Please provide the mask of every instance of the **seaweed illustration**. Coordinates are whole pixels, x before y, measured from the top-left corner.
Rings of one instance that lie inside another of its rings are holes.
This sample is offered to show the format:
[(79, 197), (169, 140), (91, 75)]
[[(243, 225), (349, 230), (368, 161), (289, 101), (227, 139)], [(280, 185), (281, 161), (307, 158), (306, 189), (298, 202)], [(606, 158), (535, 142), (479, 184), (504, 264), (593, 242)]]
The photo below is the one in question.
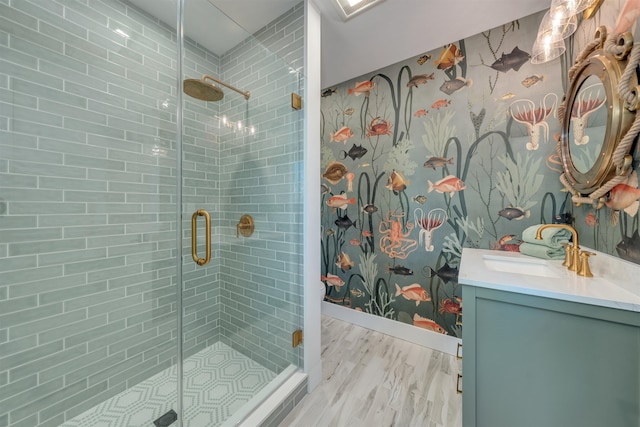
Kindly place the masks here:
[(544, 179), (544, 175), (538, 173), (542, 161), (542, 157), (536, 160), (530, 155), (523, 157), (519, 152), (515, 158), (505, 155), (496, 157), (505, 167), (505, 172), (496, 172), (496, 186), (501, 193), (506, 197), (509, 202), (511, 207), (517, 207), (525, 212), (538, 203), (534, 197), (540, 189)]
[(423, 143), (430, 156), (441, 156), (445, 149), (446, 142), (456, 134), (456, 127), (451, 123), (455, 115), (455, 110), (448, 110), (442, 114), (431, 115), (423, 124), (425, 133), (422, 136)]
[[(490, 52), (493, 58), (493, 62), (497, 60), (499, 55), (498, 53), (501, 49), (506, 35), (510, 32), (514, 32), (519, 29), (520, 25), (518, 19), (508, 24), (502, 25), (501, 30), (501, 34), (499, 34), (497, 41), (492, 40), (492, 30), (480, 33), (485, 39)], [(489, 75), (488, 80), (489, 89), (491, 94), (493, 93), (499, 78), (499, 71), (496, 71), (494, 80)], [(490, 64), (486, 64), (480, 53), (479, 55), (481, 64), (490, 67)]]
[[(456, 171), (455, 176), (464, 182), (467, 182), (472, 159), (481, 143), (485, 141), (491, 147), (495, 143), (494, 139), (503, 143), (506, 153), (503, 157), (513, 159), (514, 157), (509, 141), (508, 135), (510, 131), (512, 121), (511, 119), (507, 125), (507, 132), (494, 130), (486, 132), (477, 139), (470, 145), (464, 163), (462, 160), (462, 146), (460, 141), (457, 137), (453, 136), (446, 141), (443, 153), (441, 155), (446, 158), (448, 155), (449, 146), (454, 145), (456, 149), (457, 158), (455, 163), (456, 167)], [(468, 213), (464, 191), (459, 191), (459, 206), (451, 203), (451, 199), (446, 200), (447, 206), (447, 210), (452, 209), (458, 218), (464, 218), (468, 216)], [(460, 227), (451, 216), (448, 222), (456, 232), (460, 233)], [(489, 195), (484, 202), (488, 210), (492, 188), (489, 188)], [(465, 238), (464, 234), (459, 236), (460, 243), (464, 246)], [(443, 170), (443, 176), (449, 173), (446, 167)]]
[(415, 147), (414, 143), (409, 139), (405, 139), (398, 142), (390, 151), (386, 161), (383, 166), (383, 168), (389, 175), (394, 170), (402, 171), (405, 176), (410, 176), (414, 175), (417, 166), (416, 162), (412, 160), (411, 152)]
[[(403, 74), (407, 74), (407, 80), (411, 80), (412, 76), (411, 69), (405, 65), (400, 70), (397, 77), (397, 90), (389, 77), (380, 73), (373, 75), (369, 80), (373, 82), (377, 78), (381, 79), (387, 83), (390, 93), (394, 114), (393, 121), (396, 125), (393, 130), (392, 141), (394, 146), (402, 139), (405, 134), (409, 137), (409, 131), (411, 124), (412, 114), (411, 114), (413, 94), (413, 87), (408, 88), (408, 92), (404, 101), (404, 110), (402, 116), (404, 124), (404, 131), (398, 133), (401, 120), (401, 110), (403, 106), (402, 101), (402, 80)], [(367, 127), (367, 113), (369, 110), (370, 97), (366, 97), (363, 101), (360, 114), (361, 122), (361, 126), (363, 130)]]

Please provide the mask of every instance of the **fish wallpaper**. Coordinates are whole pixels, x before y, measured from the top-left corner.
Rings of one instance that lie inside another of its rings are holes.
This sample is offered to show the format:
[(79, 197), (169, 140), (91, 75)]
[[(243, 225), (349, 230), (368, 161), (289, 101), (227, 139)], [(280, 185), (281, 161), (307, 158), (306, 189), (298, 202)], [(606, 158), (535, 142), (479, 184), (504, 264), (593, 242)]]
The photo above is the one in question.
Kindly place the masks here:
[[(544, 11), (441, 47), (322, 91), (321, 120), (322, 281), (325, 286), (325, 301), (420, 327), (438, 333), (461, 337), (462, 294), (457, 279), (462, 247), (469, 247), (518, 252), (522, 230), (537, 223), (568, 222), (578, 227), (584, 245), (640, 263), (640, 241), (637, 216), (623, 210), (617, 225), (610, 224), (608, 208), (596, 211), (584, 206), (576, 208), (558, 179), (563, 167), (555, 148), (560, 129), (557, 110), (566, 89), (566, 70), (559, 59), (543, 64), (531, 64), (531, 51)], [(606, 0), (596, 16), (582, 23), (567, 51), (580, 52), (579, 45), (589, 43), (598, 25), (614, 25), (625, 0)]]

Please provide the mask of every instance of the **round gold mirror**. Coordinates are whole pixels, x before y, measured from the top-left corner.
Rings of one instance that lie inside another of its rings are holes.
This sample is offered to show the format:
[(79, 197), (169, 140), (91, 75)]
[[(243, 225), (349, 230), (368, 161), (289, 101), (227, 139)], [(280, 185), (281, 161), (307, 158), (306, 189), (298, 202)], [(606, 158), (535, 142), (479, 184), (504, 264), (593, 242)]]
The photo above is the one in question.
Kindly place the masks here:
[[(586, 55), (580, 55), (584, 60), (576, 62), (570, 73), (570, 87), (565, 98), (566, 105), (562, 119), (562, 133), (559, 150), (564, 169), (564, 176), (572, 188), (574, 195), (589, 195), (597, 190), (619, 172), (612, 156), (620, 140), (628, 131), (635, 117), (634, 113), (625, 108), (624, 100), (619, 97), (618, 88), (627, 63), (626, 57), (629, 50), (623, 55), (613, 53), (604, 48), (607, 31), (601, 26), (596, 34), (596, 39), (591, 45), (592, 51)], [(621, 43), (633, 45), (629, 35), (620, 36)]]

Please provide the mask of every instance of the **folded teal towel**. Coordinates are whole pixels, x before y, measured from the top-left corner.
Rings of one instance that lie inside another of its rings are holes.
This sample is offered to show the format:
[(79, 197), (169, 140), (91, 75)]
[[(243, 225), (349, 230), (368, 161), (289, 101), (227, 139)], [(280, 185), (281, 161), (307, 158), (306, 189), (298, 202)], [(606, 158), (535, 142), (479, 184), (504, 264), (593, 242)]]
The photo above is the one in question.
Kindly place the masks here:
[(530, 243), (525, 242), (520, 245), (519, 249), (522, 254), (539, 258), (546, 259), (564, 259), (565, 255), (565, 247), (553, 248), (545, 245), (541, 245)]
[(541, 245), (556, 249), (562, 249), (562, 243), (567, 243), (571, 237), (571, 233), (569, 230), (562, 228), (548, 228), (542, 231), (542, 240), (536, 240), (535, 237), (538, 230), (541, 225), (537, 225), (531, 226), (524, 230), (522, 234), (522, 240), (527, 243)]

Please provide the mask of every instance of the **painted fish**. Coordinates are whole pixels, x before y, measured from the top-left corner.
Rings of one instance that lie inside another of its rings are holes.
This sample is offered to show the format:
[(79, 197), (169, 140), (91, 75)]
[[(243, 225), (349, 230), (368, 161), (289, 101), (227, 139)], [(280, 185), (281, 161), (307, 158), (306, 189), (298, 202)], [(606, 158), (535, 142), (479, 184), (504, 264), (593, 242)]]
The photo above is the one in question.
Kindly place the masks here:
[(338, 214), (338, 219), (334, 220), (335, 225), (346, 230), (348, 230), (352, 225), (355, 229), (356, 227), (357, 220), (355, 221), (351, 221), (351, 219), (346, 215), (342, 217), (341, 218)]
[(515, 97), (517, 95), (513, 94), (515, 93), (509, 92), (498, 98), (493, 99), (496, 101), (502, 101), (510, 99)]
[(420, 65), (422, 65), (432, 58), (432, 55), (428, 54), (424, 54), (417, 59), (417, 63)]
[(331, 188), (325, 184), (323, 182), (321, 185), (321, 195), (324, 195), (330, 192), (331, 192)]
[[(493, 249), (496, 250), (512, 252), (520, 252), (520, 246), (523, 242), (515, 235), (509, 234), (502, 236), (494, 246)], [(512, 242), (514, 243), (507, 243)]]
[[(346, 296), (338, 297), (334, 297), (327, 295), (325, 295), (324, 300), (329, 302), (343, 306), (348, 308), (352, 308), (352, 305), (350, 297)], [(357, 310), (358, 308), (354, 309)]]
[(328, 273), (327, 276), (321, 276), (321, 281), (326, 282), (327, 285), (332, 286), (333, 286), (339, 291), (340, 289), (345, 283), (339, 276)]
[(638, 179), (636, 171), (633, 171), (625, 183), (618, 184), (609, 191), (605, 197), (605, 205), (611, 209), (618, 211), (623, 210), (629, 215), (634, 216), (637, 214), (640, 203), (637, 199), (640, 199), (640, 189), (638, 189)]
[(350, 88), (348, 89), (348, 93), (349, 95), (354, 94), (357, 96), (364, 94), (367, 98), (369, 96), (370, 92), (373, 88), (375, 85), (375, 83), (371, 81), (365, 81), (363, 82), (356, 82), (354, 88)]
[(361, 237), (369, 238), (367, 237), (372, 237), (372, 235), (371, 231), (367, 230), (363, 230), (361, 234), (363, 236)]
[(331, 236), (335, 234), (335, 230), (331, 229), (330, 229), (326, 231), (327, 236)]
[(434, 62), (438, 69), (445, 70), (452, 67), (461, 61), (464, 57), (461, 52), (459, 48), (454, 44), (449, 44), (443, 48), (438, 58)]
[(361, 167), (366, 167), (370, 166), (370, 163), (362, 163), (364, 164), (360, 164), (358, 165), (359, 169)]
[(447, 159), (443, 157), (431, 157), (423, 164), (424, 168), (431, 168), (435, 170), (437, 168), (446, 166), (447, 164), (452, 165), (454, 164), (453, 159), (453, 157)]
[(363, 212), (371, 215), (372, 214), (378, 211), (378, 209), (375, 205), (371, 204), (366, 204), (362, 209)]
[(502, 56), (493, 63), (490, 67), (495, 70), (501, 72), (505, 73), (510, 70), (518, 71), (530, 58), (530, 54), (526, 52), (521, 50), (517, 46), (508, 54), (502, 53)]
[(501, 246), (498, 250), (509, 252), (520, 252), (520, 244), (511, 243), (509, 244), (505, 244)]
[(452, 94), (460, 91), (466, 87), (471, 87), (473, 82), (471, 79), (465, 79), (461, 77), (456, 78), (448, 81), (444, 81), (439, 90), (448, 95), (452, 95)]
[(330, 134), (330, 142), (342, 142), (346, 144), (346, 141), (354, 136), (354, 135), (351, 129), (345, 126), (344, 126), (338, 130), (333, 134)]
[(545, 80), (545, 76), (543, 75), (534, 74), (522, 80), (521, 84), (527, 88), (529, 88), (534, 85), (540, 82)]
[(351, 289), (350, 292), (353, 297), (359, 297), (357, 298), (364, 297), (365, 295), (365, 294), (362, 290), (356, 289)]
[(361, 158), (366, 154), (368, 150), (361, 145), (359, 146), (354, 143), (350, 150), (347, 152), (343, 150), (342, 152), (340, 153), (344, 155), (343, 159), (346, 159), (346, 157), (349, 157), (354, 161)]
[(415, 117), (422, 117), (426, 115), (429, 111), (425, 109), (419, 109), (421, 110), (417, 110), (414, 114)]
[(453, 298), (446, 298), (440, 302), (439, 312), (442, 313), (458, 314), (462, 313), (462, 303), (461, 305), (462, 300), (458, 296)]
[(349, 270), (354, 266), (354, 262), (350, 259), (349, 255), (341, 251), (338, 257), (336, 262), (336, 266), (343, 270)]
[(454, 193), (466, 189), (466, 186), (464, 182), (458, 178), (452, 175), (448, 175), (448, 176), (436, 182), (435, 184), (428, 180), (428, 192), (436, 191), (440, 193), (449, 193), (450, 196), (453, 197)]
[(422, 195), (417, 195), (413, 197), (412, 196), (412, 201), (414, 201), (420, 204), (424, 204), (427, 200), (426, 196)]
[(636, 229), (631, 237), (624, 236), (622, 240), (617, 244), (616, 249), (617, 252), (620, 257), (625, 260), (640, 264), (640, 236), (637, 229)]
[(640, 6), (637, 0), (625, 0), (616, 20), (616, 23), (612, 33), (615, 34), (621, 34), (627, 31), (631, 31), (632, 25), (636, 23), (636, 21), (640, 15)]
[(391, 267), (388, 264), (386, 267), (387, 272), (390, 272), (399, 275), (413, 275), (413, 270), (412, 270), (401, 265), (398, 265)]
[(337, 89), (338, 88), (332, 88), (334, 89), (328, 88), (322, 92), (321, 95), (322, 97), (326, 97), (330, 96), (335, 93), (336, 93)]
[(598, 221), (594, 213), (593, 212), (589, 212), (585, 217), (585, 224), (591, 227), (595, 227), (598, 223)]
[(410, 183), (409, 179), (405, 181), (404, 176), (400, 173), (394, 170), (393, 170), (387, 181), (386, 188), (395, 192), (404, 191)]
[(433, 277), (437, 276), (446, 284), (450, 282), (457, 283), (458, 281), (458, 272), (459, 274), (458, 268), (452, 267), (446, 263), (436, 271), (429, 267), (430, 273), (429, 277)]
[(409, 81), (406, 86), (409, 87), (417, 87), (422, 84), (426, 84), (429, 80), (434, 80), (434, 73), (429, 74), (431, 75), (423, 74), (419, 74), (412, 77)]
[(498, 215), (503, 217), (509, 220), (521, 220), (530, 216), (530, 210), (525, 211), (521, 208), (508, 206), (498, 212)]
[(432, 300), (428, 292), (424, 289), (417, 283), (412, 284), (401, 289), (397, 283), (395, 284), (396, 290), (395, 296), (397, 297), (401, 295), (408, 300), (414, 300), (417, 307), (421, 301), (427, 302)]
[(451, 100), (441, 99), (438, 100), (432, 104), (432, 108), (434, 109), (438, 109), (446, 107), (451, 104)]
[(325, 202), (329, 207), (333, 208), (346, 209), (349, 204), (355, 205), (356, 201), (354, 197), (348, 199), (346, 194), (341, 194), (332, 196)]
[(348, 172), (348, 170), (345, 165), (339, 162), (331, 162), (327, 167), (325, 171), (322, 175), (327, 181), (334, 185), (338, 183)]
[(351, 116), (355, 111), (356, 110), (352, 107), (350, 107), (343, 111), (343, 114), (346, 115)]
[(441, 326), (431, 319), (425, 318), (416, 313), (415, 312), (413, 319), (413, 325), (425, 329), (435, 332), (447, 335), (447, 331)]
[(355, 246), (359, 246), (361, 245), (361, 241), (357, 239), (356, 240), (355, 238), (350, 240), (350, 245)]

